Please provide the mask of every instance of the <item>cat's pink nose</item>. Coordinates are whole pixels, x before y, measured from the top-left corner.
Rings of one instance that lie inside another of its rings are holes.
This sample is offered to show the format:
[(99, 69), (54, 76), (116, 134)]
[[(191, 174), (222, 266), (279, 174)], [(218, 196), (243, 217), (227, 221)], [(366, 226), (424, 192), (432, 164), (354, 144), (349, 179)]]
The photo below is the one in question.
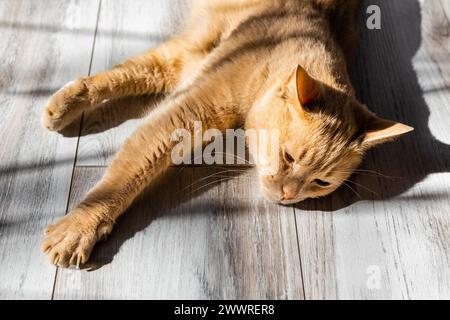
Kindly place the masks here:
[(285, 186), (284, 188), (283, 186), (283, 199), (288, 201), (291, 200), (295, 199), (296, 195), (296, 190), (293, 189)]

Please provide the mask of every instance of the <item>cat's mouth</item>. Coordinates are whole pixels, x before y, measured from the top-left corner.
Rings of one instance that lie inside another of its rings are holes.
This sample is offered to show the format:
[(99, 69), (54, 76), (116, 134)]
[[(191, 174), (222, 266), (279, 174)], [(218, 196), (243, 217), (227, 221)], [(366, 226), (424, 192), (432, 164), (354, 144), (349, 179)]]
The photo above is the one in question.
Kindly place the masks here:
[(262, 193), (265, 199), (276, 204), (285, 205), (292, 205), (306, 200), (307, 198), (308, 197), (304, 197), (298, 196), (292, 199), (285, 199), (281, 194), (277, 195), (276, 193), (272, 191), (267, 189), (266, 187), (262, 186)]

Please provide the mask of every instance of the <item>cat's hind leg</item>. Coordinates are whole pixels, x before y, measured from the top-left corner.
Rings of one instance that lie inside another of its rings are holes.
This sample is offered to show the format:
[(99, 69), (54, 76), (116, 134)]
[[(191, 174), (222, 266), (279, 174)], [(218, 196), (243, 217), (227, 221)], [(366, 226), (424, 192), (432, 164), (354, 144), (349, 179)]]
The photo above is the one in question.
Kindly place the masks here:
[(42, 115), (42, 125), (52, 131), (61, 130), (71, 123), (85, 110), (96, 106), (105, 100), (131, 96), (136, 96), (157, 93), (171, 92), (178, 82), (183, 66), (183, 62), (185, 58), (187, 45), (186, 41), (180, 38), (174, 38), (160, 47), (128, 60), (108, 71), (70, 82), (52, 96)]

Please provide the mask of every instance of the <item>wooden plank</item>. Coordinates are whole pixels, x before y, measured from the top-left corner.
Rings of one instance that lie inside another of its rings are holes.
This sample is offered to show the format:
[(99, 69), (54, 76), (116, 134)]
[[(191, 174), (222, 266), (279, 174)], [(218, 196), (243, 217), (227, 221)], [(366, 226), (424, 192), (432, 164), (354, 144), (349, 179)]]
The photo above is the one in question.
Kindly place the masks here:
[(370, 4), (380, 5), (382, 14), (382, 30), (370, 31), (361, 24), (360, 46), (354, 72), (354, 80), (361, 98), (374, 111), (383, 116), (399, 120), (416, 127), (415, 134), (370, 152), (363, 169), (379, 172), (360, 172), (353, 181), (365, 187), (349, 183), (361, 197), (344, 188), (327, 199), (309, 202), (298, 206), (296, 212), (301, 257), (303, 262), (305, 293), (307, 299), (345, 299), (450, 298), (450, 264), (449, 257), (450, 241), (448, 208), (450, 203), (450, 131), (448, 125), (450, 118), (449, 107), (449, 32), (438, 32), (448, 29), (448, 21), (439, 6), (440, 1), (424, 1), (421, 8), (418, 1), (400, 1), (379, 0), (365, 2), (365, 8)]
[[(191, 167), (183, 169), (173, 167), (168, 177), (145, 196), (119, 221), (109, 240), (99, 245), (94, 251), (92, 261), (99, 269), (89, 272), (74, 270), (59, 270), (55, 288), (54, 299), (224, 299), (269, 299), (273, 298), (298, 299), (303, 297), (300, 262), (299, 260), (293, 209), (269, 204), (260, 199), (255, 191), (252, 173), (245, 175), (226, 169), (207, 167)], [(75, 205), (85, 193), (102, 175), (103, 168), (76, 168), (71, 198), (71, 206)]]
[[(182, 26), (182, 18), (187, 11), (187, 0), (135, 0), (131, 6), (128, 0), (102, 0), (98, 30), (95, 46), (92, 69), (92, 74), (110, 69), (115, 65), (128, 58), (147, 51), (161, 43)], [(109, 164), (112, 158), (124, 141), (137, 127), (145, 109), (155, 105), (157, 99), (151, 98), (132, 98), (110, 103), (86, 116), (83, 123), (82, 137), (80, 141), (77, 165), (90, 166)]]
[(57, 134), (46, 132), (40, 125), (40, 114), (50, 94), (65, 83), (80, 74), (87, 74), (89, 67), (97, 15), (98, 1), (58, 1), (6, 0), (0, 2), (0, 60), (2, 64), (0, 75), (0, 266), (0, 298), (5, 299), (47, 299), (51, 298), (55, 274), (55, 268), (48, 263), (39, 248), (43, 235), (43, 228), (58, 217), (64, 215), (67, 204), (77, 142), (77, 138), (65, 138)]

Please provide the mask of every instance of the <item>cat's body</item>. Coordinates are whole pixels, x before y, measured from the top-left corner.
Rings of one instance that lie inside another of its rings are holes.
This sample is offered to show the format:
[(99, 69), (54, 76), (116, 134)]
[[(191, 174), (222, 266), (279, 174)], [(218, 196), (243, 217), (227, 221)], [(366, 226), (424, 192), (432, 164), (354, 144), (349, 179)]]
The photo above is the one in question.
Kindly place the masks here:
[(171, 151), (176, 142), (171, 140), (171, 133), (178, 129), (193, 130), (194, 121), (201, 121), (205, 129), (218, 129), (222, 131), (231, 128), (280, 129), (279, 172), (271, 176), (261, 174), (261, 183), (264, 194), (273, 201), (286, 204), (300, 201), (306, 198), (323, 196), (335, 190), (347, 178), (360, 162), (364, 151), (373, 145), (409, 131), (410, 127), (377, 118), (357, 102), (347, 72), (346, 61), (350, 61), (356, 35), (355, 24), (360, 0), (196, 0), (193, 4), (193, 14), (184, 32), (156, 49), (123, 63), (110, 71), (76, 81), (55, 94), (43, 114), (43, 125), (52, 130), (60, 130), (73, 121), (84, 110), (94, 107), (104, 100), (127, 96), (154, 93), (166, 93), (167, 97), (127, 142), (103, 178), (89, 193), (81, 204), (59, 222), (47, 229), (43, 248), (52, 262), (60, 266), (77, 265), (86, 262), (96, 241), (110, 233), (116, 220), (143, 190), (170, 165)]

